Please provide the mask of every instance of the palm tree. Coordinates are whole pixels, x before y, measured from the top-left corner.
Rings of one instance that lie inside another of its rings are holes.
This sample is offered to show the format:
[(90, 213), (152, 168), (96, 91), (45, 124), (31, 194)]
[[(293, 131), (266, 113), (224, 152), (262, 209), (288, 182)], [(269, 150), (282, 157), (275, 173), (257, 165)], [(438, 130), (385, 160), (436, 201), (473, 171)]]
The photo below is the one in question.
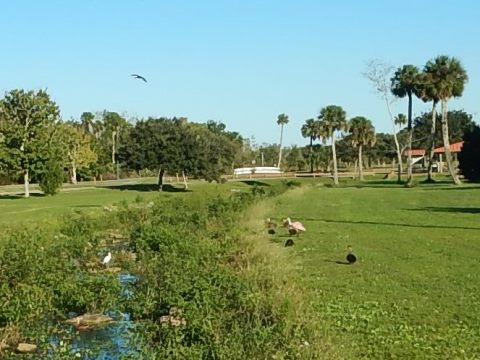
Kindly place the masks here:
[(405, 125), (406, 125), (408, 121), (406, 116), (403, 114), (401, 113), (396, 116), (395, 115), (394, 121), (395, 125), (399, 126), (400, 128)]
[(365, 146), (373, 146), (376, 140), (375, 135), (375, 129), (371, 121), (363, 117), (360, 116), (352, 118), (350, 121), (349, 128), (351, 142), (354, 147), (358, 147), (359, 178), (362, 182), (364, 180), (363, 175), (362, 148)]
[(310, 172), (313, 173), (313, 141), (317, 139), (318, 137), (318, 123), (313, 119), (308, 119), (302, 127), (301, 130), (302, 136), (305, 138), (309, 137), (310, 139)]
[(439, 95), (439, 88), (434, 78), (433, 73), (426, 73), (427, 69), (425, 68), (422, 74), (420, 84), (420, 88), (421, 92), (420, 96), (423, 101), (427, 102), (431, 101), (432, 103), (431, 117), (432, 121), (429, 139), (429, 144), (428, 169), (427, 182), (433, 182), (433, 167), (434, 151), (436, 143), (436, 114), (437, 116), (436, 107), (440, 100)]
[(332, 143), (332, 152), (334, 172), (334, 184), (338, 186), (338, 174), (336, 154), (335, 143), (335, 131), (343, 131), (348, 129), (348, 123), (346, 119), (346, 114), (342, 107), (334, 105), (330, 105), (321, 109), (320, 113), (318, 117), (319, 122), (318, 125), (319, 129), (318, 130), (319, 137), (325, 142), (330, 139)]
[(465, 84), (468, 80), (468, 76), (460, 61), (453, 57), (442, 55), (432, 60), (428, 61), (425, 67), (425, 73), (431, 75), (431, 80), (437, 90), (436, 94), (440, 100), (441, 104), (442, 117), (441, 121), (442, 127), (442, 132), (445, 151), (445, 155), (450, 174), (456, 185), (461, 184), (453, 165), (451, 155), (449, 139), (447, 113), (447, 105), (450, 98), (462, 96)]
[(283, 132), (283, 128), (289, 121), (288, 116), (282, 113), (283, 114), (278, 115), (277, 120), (277, 124), (281, 126), (280, 146), (279, 151), (279, 156), (278, 165), (279, 169), (281, 167), (282, 153), (282, 148)]
[(398, 68), (391, 80), (391, 90), (393, 95), (402, 98), (408, 95), (408, 114), (407, 127), (408, 131), (407, 150), (408, 157), (407, 164), (407, 183), (412, 182), (412, 167), (411, 150), (413, 129), (412, 122), (412, 98), (414, 94), (418, 96), (420, 89), (420, 83), (419, 79), (420, 75), (419, 69), (413, 65), (404, 65), (402, 68)]
[(118, 162), (116, 158), (116, 154), (118, 147), (120, 132), (126, 125), (126, 120), (116, 112), (110, 112), (104, 111), (103, 115), (103, 119), (105, 127), (109, 132), (111, 136), (111, 147), (112, 145), (111, 152), (112, 164), (116, 171), (116, 175), (117, 181), (119, 178), (119, 166)]
[(89, 112), (83, 112), (81, 115), (80, 119), (81, 121), (81, 125), (87, 133), (92, 134), (94, 130), (94, 124), (95, 116), (93, 113)]

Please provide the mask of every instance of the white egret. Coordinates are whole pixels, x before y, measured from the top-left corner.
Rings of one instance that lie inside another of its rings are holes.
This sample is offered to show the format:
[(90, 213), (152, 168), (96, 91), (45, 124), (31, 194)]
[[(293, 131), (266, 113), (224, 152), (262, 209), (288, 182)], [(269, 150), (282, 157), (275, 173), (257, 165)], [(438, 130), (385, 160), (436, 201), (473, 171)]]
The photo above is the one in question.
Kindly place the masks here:
[(109, 262), (110, 262), (112, 257), (111, 252), (107, 252), (109, 253), (104, 257), (102, 261), (102, 265), (104, 265), (108, 267)]

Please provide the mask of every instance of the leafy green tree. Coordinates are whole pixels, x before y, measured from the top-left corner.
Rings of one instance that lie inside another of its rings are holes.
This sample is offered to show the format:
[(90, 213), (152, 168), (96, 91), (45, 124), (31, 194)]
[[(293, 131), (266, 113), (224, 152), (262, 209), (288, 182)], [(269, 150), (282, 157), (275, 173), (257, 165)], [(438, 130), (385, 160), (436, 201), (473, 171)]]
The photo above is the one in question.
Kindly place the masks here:
[(301, 148), (300, 148), (296, 146), (292, 146), (292, 147), (286, 149), (286, 155), (285, 157), (287, 169), (295, 171), (297, 170), (301, 171), (304, 170), (305, 167), (307, 163), (304, 158), (302, 153)]
[(376, 140), (375, 144), (371, 147), (365, 149), (365, 155), (371, 158), (375, 161), (379, 163), (388, 163), (395, 159), (396, 155), (396, 151), (394, 139), (392, 134), (382, 133), (376, 133)]
[(157, 170), (159, 178), (158, 182), (159, 190), (163, 189), (163, 178), (165, 171), (173, 174), (180, 173), (208, 180), (220, 180), (220, 176), (228, 170), (234, 159), (237, 145), (236, 140), (232, 140), (222, 132), (214, 133), (206, 125), (190, 123), (176, 119), (160, 118), (137, 122), (135, 126), (131, 129), (119, 150), (119, 159), (129, 168), (139, 171), (144, 169)]
[[(462, 141), (464, 138), (464, 134), (472, 130), (475, 125), (472, 115), (462, 110), (453, 110), (448, 112), (447, 119), (449, 131), (449, 142), (454, 143)], [(431, 113), (423, 113), (414, 119), (414, 140), (417, 144), (416, 147), (424, 149), (428, 149), (430, 146), (430, 133), (432, 126), (432, 122)], [(434, 147), (438, 147), (442, 145), (441, 138), (441, 125), (442, 115), (438, 114), (436, 117), (435, 136), (436, 142), (434, 143)]]
[(3, 149), (0, 152), (4, 155), (0, 158), (1, 166), (11, 173), (21, 173), (24, 179), (25, 197), (29, 197), (29, 185), (31, 174), (52, 156), (50, 152), (53, 140), (54, 126), (59, 118), (59, 110), (46, 91), (42, 90), (37, 91), (11, 90), (0, 102), (0, 111), (1, 115), (0, 130), (2, 140), (0, 145)]
[(362, 182), (364, 180), (363, 173), (363, 168), (362, 151), (363, 147), (372, 146), (375, 144), (375, 129), (371, 121), (363, 117), (359, 116), (351, 119), (350, 121), (349, 130), (351, 137), (350, 139), (353, 146), (358, 148), (358, 159), (359, 177)]
[(338, 183), (338, 176), (337, 161), (335, 145), (335, 131), (346, 131), (348, 128), (348, 123), (346, 118), (346, 114), (342, 107), (334, 105), (330, 105), (321, 109), (320, 113), (318, 117), (319, 123), (319, 131), (318, 133), (325, 143), (327, 140), (331, 140), (334, 177), (334, 184), (337, 185)]
[(459, 169), (466, 179), (477, 182), (480, 181), (480, 126), (475, 125), (467, 131), (464, 136), (464, 143), (461, 151), (459, 155)]
[(338, 166), (341, 169), (342, 165), (346, 168), (350, 167), (351, 163), (357, 162), (358, 158), (358, 152), (352, 145), (351, 139), (351, 135), (346, 134), (342, 138), (338, 139), (335, 144), (335, 148)]
[(418, 68), (413, 65), (404, 65), (403, 67), (399, 68), (391, 79), (391, 90), (394, 95), (401, 98), (408, 96), (408, 116), (407, 127), (408, 131), (407, 150), (408, 154), (407, 167), (407, 181), (409, 184), (412, 180), (412, 164), (411, 153), (413, 129), (412, 122), (412, 109), (413, 95), (419, 96), (420, 90), (420, 73)]
[(151, 118), (145, 121), (140, 121), (136, 123), (134, 128), (129, 132), (128, 137), (121, 145), (119, 151), (119, 160), (123, 162), (128, 168), (138, 171), (145, 169), (155, 170), (158, 171), (158, 187), (160, 191), (163, 189), (163, 177), (166, 170), (174, 168), (176, 172), (180, 158), (181, 148), (175, 145), (181, 138), (181, 134), (172, 130), (174, 124), (169, 120), (164, 118), (156, 119)]
[(39, 171), (39, 185), (41, 189), (45, 195), (54, 195), (58, 192), (62, 185), (64, 180), (63, 164), (60, 157), (52, 157), (46, 161), (41, 171)]
[(442, 132), (445, 151), (445, 155), (450, 174), (455, 184), (461, 184), (453, 165), (450, 148), (448, 123), (447, 106), (449, 100), (453, 97), (457, 97), (461, 96), (468, 78), (467, 74), (460, 61), (453, 57), (442, 55), (430, 60), (425, 66), (424, 71), (427, 75), (426, 79), (431, 81), (432, 86), (436, 88), (436, 94), (441, 102), (442, 120)]
[(281, 133), (280, 137), (279, 150), (278, 167), (281, 167), (282, 155), (282, 149), (283, 133), (284, 125), (286, 125), (289, 121), (289, 120), (288, 116), (282, 113), (283, 114), (278, 115), (277, 119), (277, 123), (281, 128)]
[(263, 155), (263, 162), (264, 166), (274, 166), (278, 160), (278, 146), (275, 144), (268, 144), (264, 143), (259, 147), (257, 151), (258, 155), (257, 154), (256, 158), (260, 159), (260, 164), (262, 163), (261, 160)]
[(243, 165), (247, 158), (250, 159), (252, 158), (251, 154), (251, 150), (246, 142), (238, 132), (232, 131), (228, 131), (225, 124), (221, 122), (216, 122), (213, 120), (208, 120), (207, 123), (207, 129), (217, 135), (220, 135), (231, 141), (230, 145), (231, 144), (234, 148), (234, 152), (235, 154), (231, 164), (229, 164), (225, 170), (225, 172), (233, 171), (236, 165), (241, 166)]
[(178, 165), (181, 171), (191, 176), (204, 179), (208, 181), (220, 181), (220, 176), (228, 172), (231, 164), (234, 159), (238, 144), (236, 140), (232, 140), (228, 134), (224, 131), (215, 133), (210, 131), (204, 124), (189, 123), (184, 125), (182, 129), (182, 139), (178, 144), (182, 150), (181, 156)]
[(318, 137), (318, 123), (313, 119), (308, 119), (303, 126), (302, 124), (301, 132), (303, 137), (306, 138), (308, 137), (310, 140), (310, 172), (313, 173), (313, 141), (317, 139)]
[(65, 164), (69, 170), (70, 175), (70, 179), (73, 184), (77, 184), (77, 171), (78, 169), (82, 170), (90, 168), (97, 160), (97, 155), (94, 150), (93, 141), (92, 137), (84, 131), (83, 126), (76, 126), (76, 124), (68, 123), (62, 123), (58, 125), (57, 135), (59, 136), (60, 140), (64, 146), (64, 160)]

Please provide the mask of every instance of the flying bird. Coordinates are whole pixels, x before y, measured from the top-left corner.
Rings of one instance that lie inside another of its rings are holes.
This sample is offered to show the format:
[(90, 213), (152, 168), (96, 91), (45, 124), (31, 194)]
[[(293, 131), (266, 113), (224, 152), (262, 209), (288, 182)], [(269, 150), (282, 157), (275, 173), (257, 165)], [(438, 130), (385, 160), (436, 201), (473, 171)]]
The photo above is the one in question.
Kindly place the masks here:
[(144, 82), (148, 82), (147, 81), (145, 78), (145, 77), (142, 76), (137, 74), (132, 74), (130, 75), (136, 79), (140, 79), (144, 81)]

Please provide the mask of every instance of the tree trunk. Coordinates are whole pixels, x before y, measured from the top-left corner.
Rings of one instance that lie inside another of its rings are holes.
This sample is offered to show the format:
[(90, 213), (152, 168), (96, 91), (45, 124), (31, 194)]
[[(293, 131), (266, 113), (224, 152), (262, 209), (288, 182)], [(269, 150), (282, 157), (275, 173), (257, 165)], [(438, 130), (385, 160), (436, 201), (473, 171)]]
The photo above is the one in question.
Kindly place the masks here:
[(393, 127), (393, 134), (396, 147), (397, 156), (398, 164), (398, 175), (397, 182), (401, 183), (401, 174), (403, 171), (402, 160), (400, 147), (397, 136), (395, 124), (393, 116), (391, 112), (390, 105), (387, 96), (385, 96), (385, 100), (388, 112), (392, 121)]
[(433, 167), (432, 167), (434, 159), (434, 152), (436, 141), (436, 109), (437, 101), (435, 100), (433, 101), (432, 110), (432, 122), (430, 134), (430, 146), (429, 153), (428, 172), (428, 176), (427, 181), (432, 182), (433, 180)]
[(313, 137), (310, 137), (310, 171), (311, 173), (315, 172), (313, 170)]
[(72, 161), (71, 166), (72, 166), (71, 181), (72, 184), (77, 184), (77, 169), (76, 165), (74, 161)]
[(411, 154), (412, 144), (413, 129), (412, 122), (412, 95), (410, 92), (408, 95), (408, 126), (407, 124), (408, 131), (407, 152), (408, 152), (407, 163), (407, 183), (410, 183), (412, 180), (412, 158)]
[(334, 134), (332, 134), (332, 151), (333, 159), (334, 177), (334, 184), (337, 185), (338, 185), (338, 176), (337, 163), (336, 154), (335, 141)]
[(186, 177), (184, 172), (182, 169), (182, 175), (184, 183), (184, 189), (187, 190), (188, 190), (188, 186)]
[(158, 178), (158, 191), (163, 191), (163, 178), (165, 170), (162, 167), (159, 171)]
[(359, 145), (359, 152), (358, 154), (359, 158), (358, 162), (359, 164), (358, 168), (359, 170), (359, 175), (360, 181), (364, 181), (363, 173), (363, 169), (362, 152), (362, 145)]
[(278, 166), (276, 167), (280, 168), (281, 167), (282, 153), (282, 148), (283, 132), (283, 126), (284, 126), (282, 123), (281, 128), (281, 133), (280, 142), (279, 155)]
[(112, 160), (112, 164), (115, 164), (115, 137), (116, 133), (114, 130), (112, 133), (112, 154), (111, 156)]
[(442, 131), (444, 144), (445, 154), (446, 159), (449, 171), (451, 176), (453, 180), (456, 185), (460, 185), (462, 183), (459, 179), (456, 174), (456, 170), (453, 165), (450, 148), (449, 139), (448, 127), (447, 116), (447, 101), (443, 99), (441, 103), (442, 107)]
[(29, 187), (29, 171), (27, 168), (24, 173), (24, 197), (27, 198), (30, 196)]
[(113, 130), (112, 135), (112, 163), (116, 172), (116, 178), (118, 181), (119, 177), (119, 170), (117, 165), (116, 167), (116, 159), (115, 155), (116, 149), (116, 136), (117, 132)]

